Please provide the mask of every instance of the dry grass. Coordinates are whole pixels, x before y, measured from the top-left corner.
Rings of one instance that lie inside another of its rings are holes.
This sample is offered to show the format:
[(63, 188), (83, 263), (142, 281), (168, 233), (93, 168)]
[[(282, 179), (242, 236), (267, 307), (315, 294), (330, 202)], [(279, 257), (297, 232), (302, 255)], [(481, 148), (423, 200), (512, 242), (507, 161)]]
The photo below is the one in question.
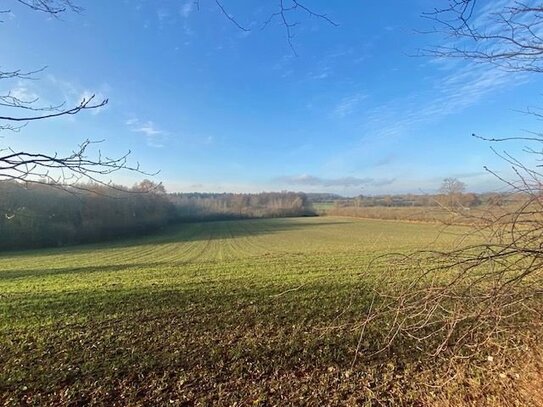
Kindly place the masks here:
[(430, 207), (329, 207), (321, 213), (332, 216), (344, 216), (368, 219), (397, 220), (413, 222), (417, 222), (443, 224), (470, 225), (479, 222), (481, 218), (486, 216), (491, 213), (500, 213), (511, 208), (505, 208), (495, 207), (459, 208), (453, 211), (439, 206), (434, 206)]

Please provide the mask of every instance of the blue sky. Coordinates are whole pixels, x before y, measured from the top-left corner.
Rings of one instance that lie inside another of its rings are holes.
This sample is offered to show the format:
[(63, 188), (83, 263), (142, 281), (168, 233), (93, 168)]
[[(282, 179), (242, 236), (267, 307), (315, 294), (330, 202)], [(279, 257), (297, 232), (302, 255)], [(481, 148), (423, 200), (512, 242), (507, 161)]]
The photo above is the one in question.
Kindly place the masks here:
[[(27, 99), (39, 96), (42, 104), (77, 103), (81, 97), (94, 93), (111, 101), (105, 108), (71, 117), (30, 124), (18, 133), (4, 133), (0, 143), (15, 148), (64, 153), (85, 139), (102, 140), (101, 150), (113, 156), (131, 150), (131, 160), (150, 172), (161, 170), (155, 179), (163, 182), (169, 191), (240, 191), (301, 190), (309, 192), (331, 192), (347, 195), (436, 191), (443, 177), (457, 176), (473, 191), (498, 189), (501, 185), (483, 169), (484, 164), (497, 171), (507, 172), (505, 163), (493, 154), (487, 143), (471, 138), (472, 132), (491, 137), (518, 135), (522, 129), (537, 130), (537, 121), (516, 111), (539, 103), (539, 77), (504, 73), (496, 68), (459, 61), (414, 57), (418, 49), (444, 41), (438, 36), (418, 34), (429, 25), (420, 15), (436, 6), (436, 0), (362, 2), (313, 0), (307, 4), (338, 22), (338, 28), (301, 12), (292, 13), (291, 20), (301, 23), (294, 30), (295, 56), (286, 39), (284, 27), (275, 20), (262, 31), (262, 24), (275, 11), (276, 1), (269, 1), (265, 7), (248, 0), (224, 0), (224, 6), (249, 32), (240, 31), (221, 12), (213, 0), (200, 0), (199, 11), (191, 0), (83, 1), (85, 12), (52, 19), (13, 4), (10, 13), (0, 25), (2, 68), (30, 70), (47, 66), (39, 81), (17, 81), (0, 85)], [(113, 181), (133, 184), (142, 175), (125, 173), (116, 175)], [(518, 153), (520, 146), (508, 146), (513, 153)]]

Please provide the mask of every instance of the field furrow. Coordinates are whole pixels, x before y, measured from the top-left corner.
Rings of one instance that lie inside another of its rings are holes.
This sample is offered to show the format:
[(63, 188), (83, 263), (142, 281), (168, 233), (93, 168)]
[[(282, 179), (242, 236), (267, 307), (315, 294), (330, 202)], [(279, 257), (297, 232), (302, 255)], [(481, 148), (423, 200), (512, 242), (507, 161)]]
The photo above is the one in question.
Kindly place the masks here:
[[(451, 248), (466, 229), (458, 228), (442, 234), (440, 226), (330, 217), (228, 221), (181, 224), (145, 238), (67, 248), (5, 253), (0, 256), (0, 405), (19, 405), (31, 396), (35, 405), (84, 405), (91, 399), (104, 406), (121, 399), (125, 405), (171, 405), (269, 405), (254, 400), (268, 400), (270, 405), (284, 405), (285, 399), (309, 397), (316, 389), (339, 399), (336, 405), (359, 394), (383, 396), (401, 377), (420, 376), (418, 363), (403, 356), (401, 373), (392, 374), (387, 366), (397, 360), (393, 354), (385, 364), (362, 358), (352, 367), (353, 353), (359, 340), (359, 324), (370, 302), (366, 279), (378, 277), (381, 269), (366, 269), (375, 255), (432, 247)], [(414, 381), (402, 382), (402, 386), (418, 384)]]

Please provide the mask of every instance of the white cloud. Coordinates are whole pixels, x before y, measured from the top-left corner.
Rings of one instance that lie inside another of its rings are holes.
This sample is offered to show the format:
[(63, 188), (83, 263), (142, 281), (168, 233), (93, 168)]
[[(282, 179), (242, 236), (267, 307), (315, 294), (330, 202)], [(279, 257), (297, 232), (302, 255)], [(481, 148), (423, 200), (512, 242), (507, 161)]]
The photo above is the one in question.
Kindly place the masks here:
[(31, 90), (25, 85), (23, 81), (19, 81), (16, 87), (12, 89), (8, 92), (10, 96), (24, 103), (30, 103), (39, 99), (39, 96), (35, 92)]
[(311, 73), (310, 76), (311, 79), (319, 80), (326, 79), (329, 75), (329, 73), (325, 71), (320, 73), (315, 74)]
[[(106, 100), (111, 92), (111, 87), (105, 82), (93, 90), (85, 87), (76, 82), (58, 78), (52, 75), (47, 75), (41, 79), (37, 73), (34, 77), (41, 80), (18, 80), (14, 82), (6, 89), (0, 91), (1, 96), (14, 102), (30, 106), (37, 109), (54, 109), (61, 110), (73, 108), (81, 104), (83, 100), (87, 101), (93, 97), (89, 105), (99, 105), (102, 101)], [(95, 115), (105, 110), (109, 106), (105, 105), (89, 111)], [(73, 115), (66, 115), (63, 120), (75, 121), (77, 116)]]
[(317, 72), (309, 72), (308, 77), (309, 79), (314, 80), (321, 80), (325, 79), (329, 77), (331, 73), (331, 68), (327, 66), (326, 66)]
[[(45, 92), (48, 100), (54, 100), (54, 102), (48, 102), (49, 104), (56, 105), (63, 102), (65, 106), (70, 108), (78, 105), (84, 100), (88, 101), (92, 97), (91, 105), (96, 105), (107, 99), (112, 92), (111, 86), (107, 83), (103, 83), (95, 88), (91, 87), (85, 87), (76, 82), (58, 78), (53, 75), (48, 75), (45, 84), (48, 89)], [(92, 110), (92, 114), (96, 115), (106, 110), (109, 105), (108, 104)]]
[(164, 143), (167, 138), (169, 133), (165, 131), (158, 128), (153, 121), (148, 121), (142, 122), (136, 118), (132, 118), (125, 121), (125, 123), (129, 128), (131, 132), (143, 134), (149, 146), (159, 148), (164, 147)]
[(183, 18), (188, 18), (193, 11), (195, 5), (194, 0), (187, 0), (180, 8), (179, 12), (180, 14)]
[(148, 121), (144, 123), (136, 126), (138, 127), (133, 128), (132, 131), (135, 132), (143, 133), (148, 137), (159, 135), (165, 133), (162, 131), (157, 129), (152, 121)]

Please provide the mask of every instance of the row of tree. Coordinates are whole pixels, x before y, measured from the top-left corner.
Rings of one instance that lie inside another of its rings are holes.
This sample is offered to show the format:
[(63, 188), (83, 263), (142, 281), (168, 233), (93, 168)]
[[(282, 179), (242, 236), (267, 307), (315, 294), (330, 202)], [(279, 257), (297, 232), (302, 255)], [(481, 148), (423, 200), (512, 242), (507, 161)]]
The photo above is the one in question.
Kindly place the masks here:
[(401, 208), (408, 207), (445, 207), (470, 208), (492, 206), (502, 206), (514, 203), (526, 202), (527, 196), (517, 193), (463, 193), (451, 196), (447, 194), (426, 194), (422, 195), (410, 194), (386, 195), (364, 196), (363, 195), (352, 198), (341, 198), (319, 202), (328, 204), (328, 206), (340, 208), (349, 207), (361, 208), (372, 207), (397, 207)]
[(269, 192), (271, 193), (245, 194), (224, 193), (220, 194), (208, 193), (193, 193), (171, 194), (170, 199), (175, 206), (178, 218), (184, 220), (229, 219), (275, 217), (306, 216), (315, 215), (312, 206), (305, 194), (290, 192)]
[(299, 216), (314, 214), (304, 194), (296, 193), (224, 194), (167, 194), (162, 185), (145, 180), (131, 188), (91, 184), (68, 187), (45, 183), (34, 183), (24, 184), (12, 181), (0, 182), (0, 249), (34, 248), (110, 240), (118, 237), (143, 235), (177, 222), (186, 221), (243, 218)]
[(15, 182), (0, 182), (0, 249), (9, 249), (54, 246), (106, 240), (129, 235), (143, 234), (165, 226), (175, 218), (175, 209), (158, 185), (156, 189), (150, 189), (154, 184), (147, 180), (130, 188), (92, 184), (61, 188), (57, 185), (32, 183), (26, 185)]
[(318, 203), (327, 203), (336, 208), (355, 207), (355, 208), (374, 207), (445, 207), (449, 209), (454, 208), (472, 208), (480, 206), (503, 206), (510, 203), (526, 202), (527, 195), (518, 192), (500, 193), (493, 192), (481, 193), (466, 192), (466, 185), (462, 182), (455, 178), (445, 178), (437, 194), (402, 194), (390, 195), (392, 194), (367, 196), (361, 195), (351, 198), (345, 198), (331, 195), (317, 194), (314, 197), (310, 195), (309, 199), (313, 202)]

